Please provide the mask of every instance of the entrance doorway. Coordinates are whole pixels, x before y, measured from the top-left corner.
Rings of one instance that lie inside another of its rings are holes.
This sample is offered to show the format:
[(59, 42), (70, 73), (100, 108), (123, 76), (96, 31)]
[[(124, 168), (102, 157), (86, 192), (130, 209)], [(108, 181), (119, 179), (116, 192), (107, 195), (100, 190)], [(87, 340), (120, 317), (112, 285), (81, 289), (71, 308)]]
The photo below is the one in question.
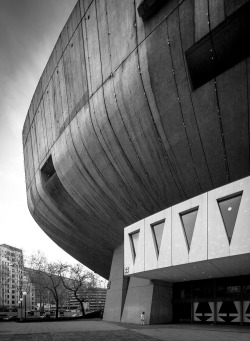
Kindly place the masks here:
[(250, 276), (238, 276), (240, 277), (221, 278), (198, 281), (193, 281), (182, 283), (174, 283), (173, 288), (173, 307), (174, 323), (182, 322), (218, 324), (250, 324)]
[(192, 317), (191, 308), (191, 303), (177, 303), (172, 307), (174, 308), (173, 315), (173, 319), (175, 323), (191, 323), (191, 315)]

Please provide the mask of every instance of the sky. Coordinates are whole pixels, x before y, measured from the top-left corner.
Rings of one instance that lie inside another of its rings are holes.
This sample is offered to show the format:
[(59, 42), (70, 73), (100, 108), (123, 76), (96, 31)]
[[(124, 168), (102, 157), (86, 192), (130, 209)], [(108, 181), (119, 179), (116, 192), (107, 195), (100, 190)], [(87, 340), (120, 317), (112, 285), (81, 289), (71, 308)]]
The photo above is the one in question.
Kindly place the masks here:
[(22, 130), (26, 115), (34, 92), (40, 77), (61, 31), (75, 5), (78, 0), (0, 0), (0, 192), (0, 244), (4, 243), (22, 249), (26, 257), (40, 249), (50, 261), (61, 260), (73, 264), (77, 262), (53, 242), (41, 229), (32, 218), (27, 207), (22, 140)]

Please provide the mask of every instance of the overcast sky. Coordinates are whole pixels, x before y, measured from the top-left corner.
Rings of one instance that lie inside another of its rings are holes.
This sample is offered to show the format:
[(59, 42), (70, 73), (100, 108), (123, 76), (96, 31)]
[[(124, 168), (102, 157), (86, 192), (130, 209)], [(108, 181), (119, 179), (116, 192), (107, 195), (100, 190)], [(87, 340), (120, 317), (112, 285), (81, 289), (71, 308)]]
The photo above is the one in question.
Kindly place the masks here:
[(72, 263), (76, 262), (56, 245), (40, 228), (34, 221), (27, 208), (23, 159), (22, 136), (22, 130), (24, 122), (34, 91), (52, 50), (61, 31), (75, 5), (76, 0), (0, 0), (0, 192), (0, 244), (5, 243), (22, 249), (28, 255), (38, 249), (42, 250), (50, 260), (61, 259)]

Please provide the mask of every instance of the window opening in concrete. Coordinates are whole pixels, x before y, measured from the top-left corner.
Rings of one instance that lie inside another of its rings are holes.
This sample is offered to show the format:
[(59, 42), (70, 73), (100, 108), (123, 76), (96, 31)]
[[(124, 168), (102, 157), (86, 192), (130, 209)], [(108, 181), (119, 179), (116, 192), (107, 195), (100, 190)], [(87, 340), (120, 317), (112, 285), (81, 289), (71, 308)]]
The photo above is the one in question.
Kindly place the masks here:
[(210, 32), (203, 38), (188, 49), (185, 53), (190, 76), (193, 89), (196, 89), (240, 62), (250, 55), (250, 44), (248, 43), (250, 34), (250, 2), (248, 2), (223, 21), (223, 22)]
[(190, 248), (194, 229), (198, 211), (198, 207), (197, 207), (190, 210), (180, 213), (180, 216), (184, 233), (188, 249), (189, 252)]
[(153, 16), (155, 14), (166, 4), (167, 0), (142, 0), (137, 9), (139, 15), (142, 19), (144, 21), (149, 18)]
[(155, 247), (157, 256), (158, 259), (159, 253), (163, 232), (164, 227), (165, 223), (165, 218), (164, 220), (153, 224), (151, 226), (152, 233)]
[(45, 163), (41, 169), (41, 176), (42, 184), (46, 184), (48, 181), (55, 173), (56, 172), (53, 163), (52, 156), (50, 155)]
[(139, 233), (140, 231), (138, 230), (134, 232), (129, 235), (130, 239), (131, 249), (132, 251), (133, 261), (135, 261), (136, 257), (137, 250), (139, 237)]
[(227, 197), (217, 200), (220, 211), (224, 225), (227, 235), (229, 243), (230, 245), (232, 237), (236, 221), (243, 192), (241, 192), (228, 197)]

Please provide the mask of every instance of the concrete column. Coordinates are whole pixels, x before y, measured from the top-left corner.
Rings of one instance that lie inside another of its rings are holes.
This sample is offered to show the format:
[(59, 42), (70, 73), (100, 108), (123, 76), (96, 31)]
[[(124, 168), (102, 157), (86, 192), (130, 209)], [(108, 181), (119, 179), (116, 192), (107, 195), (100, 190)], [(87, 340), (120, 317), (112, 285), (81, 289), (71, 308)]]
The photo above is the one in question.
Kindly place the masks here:
[(124, 261), (124, 248), (122, 244), (114, 252), (110, 275), (110, 289), (108, 289), (107, 294), (104, 313), (103, 320), (117, 322), (136, 323), (140, 324), (140, 317), (143, 310), (145, 313), (145, 324), (167, 323), (172, 322), (173, 317), (172, 298), (172, 284), (162, 281), (150, 280), (133, 277), (123, 277)]
[(152, 302), (151, 307), (150, 324), (165, 323), (169, 323), (173, 321), (173, 308), (172, 301), (173, 293), (172, 284), (167, 282), (161, 281), (153, 281), (153, 285), (154, 285)]
[(173, 317), (172, 298), (172, 285), (166, 282), (161, 281), (149, 280), (131, 277), (127, 293), (122, 316), (122, 322), (133, 323), (140, 323), (140, 317), (142, 312), (145, 311), (145, 324), (149, 324), (166, 323), (172, 322)]
[(127, 290), (128, 284), (130, 277), (124, 277), (123, 273), (124, 263), (124, 245), (122, 244), (114, 251), (110, 274), (109, 280), (110, 282), (110, 289), (107, 290), (107, 293), (103, 318), (103, 320), (109, 321), (120, 322), (121, 318), (122, 311)]

